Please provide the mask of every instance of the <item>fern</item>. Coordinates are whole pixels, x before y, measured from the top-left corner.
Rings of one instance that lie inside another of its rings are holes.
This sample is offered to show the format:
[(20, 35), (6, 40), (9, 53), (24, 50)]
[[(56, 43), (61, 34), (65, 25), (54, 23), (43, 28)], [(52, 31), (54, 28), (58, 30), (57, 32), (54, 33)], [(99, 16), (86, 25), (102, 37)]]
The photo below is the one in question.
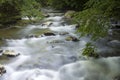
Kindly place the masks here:
[(93, 57), (98, 58), (99, 56), (95, 51), (96, 49), (94, 45), (93, 45), (89, 42), (85, 45), (87, 46), (83, 49), (83, 53), (81, 53), (85, 56), (89, 57)]

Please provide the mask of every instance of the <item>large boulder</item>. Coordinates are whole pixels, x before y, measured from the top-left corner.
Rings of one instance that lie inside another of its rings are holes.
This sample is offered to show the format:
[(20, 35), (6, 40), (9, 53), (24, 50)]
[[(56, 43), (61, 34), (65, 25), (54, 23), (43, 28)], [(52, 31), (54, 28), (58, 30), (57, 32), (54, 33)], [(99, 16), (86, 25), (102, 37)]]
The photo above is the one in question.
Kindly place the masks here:
[(74, 13), (76, 12), (72, 10), (70, 10), (66, 12), (64, 16), (65, 18), (70, 19), (72, 18)]
[(15, 57), (21, 54), (19, 53), (17, 53), (13, 50), (5, 50), (5, 52), (4, 50), (2, 54), (9, 57)]
[(0, 76), (1, 76), (5, 73), (6, 73), (5, 67), (4, 66), (0, 64)]

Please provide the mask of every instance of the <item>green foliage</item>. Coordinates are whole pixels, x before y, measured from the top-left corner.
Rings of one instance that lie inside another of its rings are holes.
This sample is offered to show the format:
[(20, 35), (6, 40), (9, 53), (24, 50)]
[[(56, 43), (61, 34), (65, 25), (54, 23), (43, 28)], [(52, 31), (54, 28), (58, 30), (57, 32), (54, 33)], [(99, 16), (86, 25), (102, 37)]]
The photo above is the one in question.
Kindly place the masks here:
[(96, 50), (95, 45), (94, 47), (91, 43), (87, 43), (85, 48), (83, 49), (83, 53), (81, 53), (85, 56), (89, 57), (93, 57), (98, 58), (99, 57), (97, 53), (94, 51)]
[(31, 21), (32, 19), (30, 18), (34, 17), (36, 19), (42, 19), (43, 17), (41, 12), (40, 11), (41, 5), (40, 4), (35, 1), (37, 0), (1, 0), (0, 3), (0, 25), (5, 25), (14, 24), (23, 17), (28, 17)]
[(43, 7), (49, 6), (48, 5), (48, 0), (36, 0), (36, 2), (37, 2)]
[(83, 10), (84, 4), (84, 3), (88, 1), (89, 0), (48, 0), (48, 4), (54, 8), (59, 9), (66, 10), (70, 9), (68, 10)]
[(112, 17), (119, 19), (120, 19), (120, 14), (119, 16), (120, 10), (120, 1), (118, 0), (89, 0), (86, 4), (86, 8), (93, 8), (99, 10), (101, 10), (105, 16)]
[(41, 5), (34, 0), (23, 0), (22, 4), (23, 2), (23, 4), (21, 8), (21, 13), (22, 17), (28, 17), (30, 21), (31, 20), (33, 19), (31, 18), (42, 19), (43, 18), (42, 13), (40, 11)]
[(78, 32), (81, 32), (81, 36), (90, 35), (91, 35), (93, 40), (95, 40), (99, 38), (100, 37), (104, 37), (107, 33), (107, 31), (109, 27), (109, 19), (102, 14), (103, 13), (98, 10), (94, 9), (87, 9), (81, 12), (77, 12), (79, 13), (74, 14), (74, 16), (73, 20), (81, 26), (78, 28)]
[(78, 32), (81, 32), (81, 36), (90, 35), (91, 35), (93, 40), (95, 40), (101, 37), (103, 37), (107, 35), (107, 32), (109, 28), (110, 24), (110, 18), (113, 18), (120, 19), (120, 14), (119, 16), (120, 10), (119, 11), (120, 7), (120, 1), (118, 0), (90, 0), (84, 5), (86, 5), (85, 9), (82, 11), (78, 12), (75, 14), (74, 15), (74, 19), (73, 17), (74, 22), (78, 23), (80, 26), (78, 30)]
[[(14, 7), (18, 5), (14, 2), (14, 1), (10, 3), (10, 2), (6, 0), (5, 2), (5, 0), (1, 2), (0, 5), (0, 24), (7, 24), (17, 22), (15, 21), (20, 19), (20, 11), (18, 7)], [(11, 3), (12, 3), (12, 4), (11, 5)]]

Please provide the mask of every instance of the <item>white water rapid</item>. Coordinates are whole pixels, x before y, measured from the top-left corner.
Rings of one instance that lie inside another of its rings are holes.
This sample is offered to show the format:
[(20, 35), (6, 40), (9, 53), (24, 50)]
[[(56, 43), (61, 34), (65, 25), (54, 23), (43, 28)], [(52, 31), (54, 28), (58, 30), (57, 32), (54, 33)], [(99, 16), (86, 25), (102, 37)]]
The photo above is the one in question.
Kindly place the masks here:
[[(51, 16), (47, 18), (45, 18), (44, 22), (46, 21), (50, 21), (53, 23), (49, 26), (44, 25), (42, 26), (41, 24), (37, 25), (29, 25), (20, 31), (19, 32), (22, 36), (24, 35), (35, 34), (32, 32), (38, 31), (44, 29), (50, 29), (54, 34), (55, 32), (55, 36), (42, 36), (29, 38), (15, 39), (10, 39), (6, 40), (6, 46), (3, 46), (2, 49), (7, 50), (13, 50), (18, 53), (20, 53), (20, 56), (14, 58), (10, 58), (8, 62), (4, 64), (7, 72), (1, 77), (0, 76), (0, 80), (116, 80), (115, 77), (120, 75), (120, 57), (111, 57), (95, 59), (85, 59), (81, 54), (82, 50), (89, 39), (87, 38), (81, 38), (80, 41), (76, 42), (70, 41), (65, 41), (66, 37), (71, 36), (80, 37), (76, 34), (75, 33), (75, 25), (62, 24), (65, 22), (63, 18), (63, 16), (58, 15), (60, 16), (55, 15), (57, 16)], [(67, 33), (64, 35), (59, 35), (62, 33)]]

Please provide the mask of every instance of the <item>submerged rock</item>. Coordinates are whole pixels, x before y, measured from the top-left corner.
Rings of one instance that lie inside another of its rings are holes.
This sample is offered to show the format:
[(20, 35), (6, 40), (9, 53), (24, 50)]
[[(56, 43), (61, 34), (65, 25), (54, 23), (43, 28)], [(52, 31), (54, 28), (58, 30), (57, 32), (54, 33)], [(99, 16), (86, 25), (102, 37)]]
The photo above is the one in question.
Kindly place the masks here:
[(66, 35), (70, 33), (67, 32), (62, 32), (58, 34), (62, 35)]
[(120, 41), (116, 40), (111, 40), (113, 41), (110, 41), (107, 45), (114, 48), (120, 48)]
[(59, 40), (55, 40), (51, 41), (46, 42), (48, 43), (63, 43), (65, 41)]
[(15, 57), (20, 55), (20, 53), (17, 53), (13, 50), (5, 50), (2, 54), (9, 57)]
[(6, 74), (6, 71), (3, 65), (0, 64), (0, 76), (2, 76), (5, 72)]
[(38, 36), (33, 34), (29, 35), (28, 35), (24, 38), (38, 38)]

